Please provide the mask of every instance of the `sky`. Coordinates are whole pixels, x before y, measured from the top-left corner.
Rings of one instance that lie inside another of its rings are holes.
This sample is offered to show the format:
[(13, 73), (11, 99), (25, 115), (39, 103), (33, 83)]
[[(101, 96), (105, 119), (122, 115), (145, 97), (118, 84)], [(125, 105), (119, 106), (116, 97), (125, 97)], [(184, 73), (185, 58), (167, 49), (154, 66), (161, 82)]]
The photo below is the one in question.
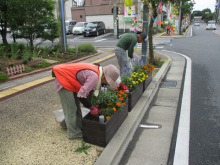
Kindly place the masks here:
[(213, 12), (215, 11), (215, 8), (216, 0), (194, 0), (196, 4), (194, 4), (194, 11), (197, 10), (203, 11), (201, 10), (208, 8)]

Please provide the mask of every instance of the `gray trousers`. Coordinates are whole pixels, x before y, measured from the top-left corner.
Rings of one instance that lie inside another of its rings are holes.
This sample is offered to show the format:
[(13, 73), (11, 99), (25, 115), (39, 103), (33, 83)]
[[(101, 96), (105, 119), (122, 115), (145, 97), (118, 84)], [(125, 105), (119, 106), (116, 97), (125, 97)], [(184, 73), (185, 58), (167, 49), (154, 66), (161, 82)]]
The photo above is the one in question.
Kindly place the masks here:
[(81, 132), (82, 126), (82, 113), (81, 111), (79, 99), (77, 97), (77, 93), (70, 91), (64, 88), (63, 88), (58, 92), (60, 97), (60, 98), (63, 109), (65, 120), (67, 128), (67, 135), (68, 139), (73, 139), (82, 136), (82, 130)]
[(115, 49), (115, 53), (117, 58), (120, 69), (120, 74), (122, 74), (123, 68), (125, 68), (129, 67), (128, 58), (126, 51), (127, 50), (122, 49), (124, 48), (116, 47)]

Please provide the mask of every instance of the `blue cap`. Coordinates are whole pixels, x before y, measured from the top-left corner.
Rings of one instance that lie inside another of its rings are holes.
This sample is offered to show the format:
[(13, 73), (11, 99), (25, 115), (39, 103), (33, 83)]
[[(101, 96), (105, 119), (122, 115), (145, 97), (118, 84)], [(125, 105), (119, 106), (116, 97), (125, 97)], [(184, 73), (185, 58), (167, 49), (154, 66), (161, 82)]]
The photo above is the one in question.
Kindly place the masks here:
[(141, 35), (143, 39), (144, 41), (147, 37), (147, 34), (144, 32), (143, 31), (140, 35)]

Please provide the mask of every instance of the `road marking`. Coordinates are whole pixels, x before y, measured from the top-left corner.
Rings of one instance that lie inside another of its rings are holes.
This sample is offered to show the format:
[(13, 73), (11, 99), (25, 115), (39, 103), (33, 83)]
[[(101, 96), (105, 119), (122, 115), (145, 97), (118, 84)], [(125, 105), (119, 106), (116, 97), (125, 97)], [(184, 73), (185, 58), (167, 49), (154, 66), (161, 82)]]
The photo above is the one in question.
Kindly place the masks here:
[(189, 148), (190, 128), (190, 114), (191, 108), (190, 110), (191, 104), (191, 84), (192, 66), (192, 62), (190, 58), (185, 55), (178, 53), (170, 51), (164, 50), (161, 51), (171, 52), (179, 55), (184, 57), (186, 60), (187, 61), (186, 68), (183, 90), (183, 94), (180, 112), (180, 116), (178, 130), (176, 145), (174, 157), (173, 165), (188, 165), (189, 163)]
[(96, 42), (100, 42), (108, 39), (100, 39), (102, 40), (93, 41)]
[(100, 36), (94, 38), (97, 39), (105, 37), (110, 35), (114, 33), (107, 33)]
[(220, 33), (217, 32), (213, 30), (212, 32), (218, 35), (220, 35)]
[[(55, 79), (51, 76), (49, 76), (33, 81), (27, 83), (14, 87), (11, 88), (3, 91), (1, 92), (0, 93), (0, 99), (4, 97), (8, 96), (15, 93), (26, 89), (37, 85), (42, 83)], [(115, 53), (114, 53), (112, 54), (111, 54), (100, 59), (96, 60), (90, 63), (99, 63), (110, 58), (114, 57), (115, 55)]]

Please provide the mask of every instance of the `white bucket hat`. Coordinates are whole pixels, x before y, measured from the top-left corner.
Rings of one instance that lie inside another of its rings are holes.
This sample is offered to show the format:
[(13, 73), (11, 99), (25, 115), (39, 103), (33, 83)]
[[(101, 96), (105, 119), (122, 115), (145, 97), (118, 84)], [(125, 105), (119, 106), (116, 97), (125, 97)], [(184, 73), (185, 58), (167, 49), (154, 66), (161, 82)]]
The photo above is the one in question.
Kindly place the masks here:
[(117, 86), (116, 81), (118, 78), (120, 74), (118, 68), (115, 66), (111, 64), (108, 65), (104, 67), (103, 66), (103, 70), (106, 80), (110, 86), (111, 88), (115, 88)]

